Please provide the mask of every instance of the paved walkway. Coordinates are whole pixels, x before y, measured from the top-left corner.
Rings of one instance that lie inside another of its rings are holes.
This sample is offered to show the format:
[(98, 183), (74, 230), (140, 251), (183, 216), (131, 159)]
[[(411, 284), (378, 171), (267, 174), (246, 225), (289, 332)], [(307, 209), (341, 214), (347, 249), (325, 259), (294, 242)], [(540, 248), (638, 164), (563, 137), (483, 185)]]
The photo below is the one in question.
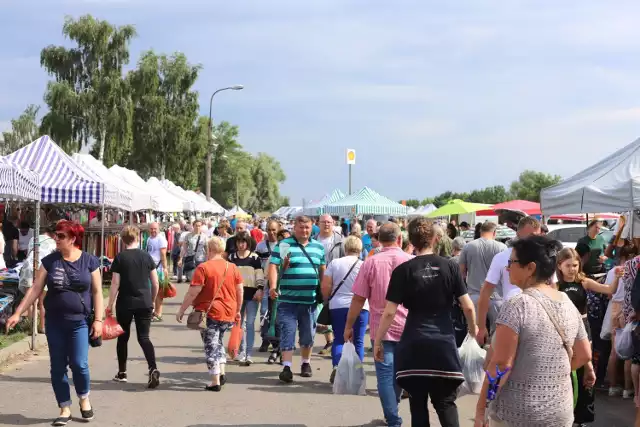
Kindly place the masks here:
[[(312, 362), (315, 377), (307, 379), (296, 377), (294, 385), (281, 385), (277, 378), (281, 366), (264, 364), (267, 354), (256, 353), (254, 359), (257, 363), (250, 367), (241, 367), (232, 363), (227, 367), (228, 382), (221, 393), (205, 392), (203, 388), (208, 378), (199, 335), (176, 322), (174, 316), (185, 290), (184, 285), (179, 291), (179, 298), (168, 300), (164, 322), (152, 325), (152, 339), (155, 345), (162, 383), (157, 390), (146, 390), (146, 363), (134, 337), (130, 343), (129, 384), (119, 384), (111, 380), (117, 369), (114, 341), (105, 342), (101, 348), (89, 351), (92, 380), (92, 401), (97, 416), (91, 425), (100, 426), (208, 427), (221, 426), (278, 426), (285, 427), (374, 426), (381, 425), (382, 414), (377, 396), (372, 361), (370, 357), (366, 359), (368, 396), (333, 396), (328, 382), (331, 366), (330, 359), (314, 355)], [(58, 414), (49, 380), (48, 354), (46, 350), (3, 369), (0, 373), (0, 426), (29, 425), (47, 425)], [(592, 426), (621, 427), (632, 427), (632, 402), (613, 401), (599, 396), (598, 405), (599, 421)], [(470, 396), (458, 400), (462, 427), (471, 427), (476, 398)], [(407, 401), (402, 401), (401, 412), (407, 426), (410, 421)], [(73, 407), (74, 414), (79, 415), (76, 398)], [(432, 426), (439, 426), (434, 412)], [(323, 344), (320, 336), (315, 351)], [(300, 359), (296, 356), (293, 362), (297, 365)]]

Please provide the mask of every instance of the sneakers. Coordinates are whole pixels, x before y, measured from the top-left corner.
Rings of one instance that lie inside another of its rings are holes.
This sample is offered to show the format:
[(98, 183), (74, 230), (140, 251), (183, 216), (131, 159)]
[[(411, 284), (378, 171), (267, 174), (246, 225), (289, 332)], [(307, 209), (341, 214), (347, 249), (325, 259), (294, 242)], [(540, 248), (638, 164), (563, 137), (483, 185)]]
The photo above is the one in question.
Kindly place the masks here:
[(635, 394), (633, 389), (629, 389), (631, 390), (624, 390), (622, 396), (623, 399), (631, 399), (634, 397), (634, 393)]
[(233, 359), (235, 362), (244, 363), (246, 359), (246, 355), (241, 353), (240, 353)]
[(275, 351), (271, 353), (267, 361), (268, 364), (272, 364), (276, 363), (277, 360), (279, 355), (277, 351)]
[(330, 384), (332, 384), (333, 385), (335, 380), (336, 372), (337, 369), (338, 368), (334, 367), (330, 376), (330, 380), (329, 378)]
[(117, 382), (121, 382), (125, 383), (128, 381), (126, 372), (118, 372), (114, 378), (112, 379)]
[(320, 350), (319, 354), (323, 356), (331, 355), (332, 344), (334, 343), (330, 342), (325, 345), (322, 350)]
[(621, 396), (623, 393), (623, 389), (620, 387), (610, 387), (608, 393), (609, 397)]
[(240, 361), (240, 365), (243, 366), (250, 366), (254, 363), (253, 362), (251, 358), (252, 357), (247, 357)]
[(157, 388), (160, 383), (159, 379), (160, 377), (160, 372), (156, 369), (154, 369), (149, 372), (148, 387), (149, 389), (153, 389)]
[(292, 383), (293, 381), (293, 374), (290, 367), (289, 366), (285, 366), (282, 371), (279, 375), (279, 380), (284, 383)]
[(311, 365), (308, 363), (303, 363), (301, 367), (301, 371), (300, 376), (305, 378), (309, 378), (313, 376)]

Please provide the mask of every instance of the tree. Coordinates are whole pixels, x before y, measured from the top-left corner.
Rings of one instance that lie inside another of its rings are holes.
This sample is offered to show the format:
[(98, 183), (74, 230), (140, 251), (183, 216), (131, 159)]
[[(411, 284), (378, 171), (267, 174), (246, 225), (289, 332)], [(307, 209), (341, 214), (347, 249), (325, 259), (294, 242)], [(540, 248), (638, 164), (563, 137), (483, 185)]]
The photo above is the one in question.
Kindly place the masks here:
[(3, 140), (0, 146), (0, 155), (7, 155), (29, 144), (38, 138), (39, 134), (39, 126), (37, 122), (37, 117), (40, 107), (32, 104), (31, 103), (17, 119), (11, 120), (11, 130), (7, 132), (2, 132)]
[(540, 202), (540, 193), (542, 189), (556, 184), (561, 181), (561, 177), (558, 175), (553, 175), (529, 170), (525, 170), (520, 175), (518, 180), (513, 182), (510, 187), (511, 198), (521, 200), (527, 200), (536, 202)]
[(290, 206), (290, 198), (287, 196), (282, 196), (281, 199), (280, 203), (280, 207), (286, 207)]
[[(406, 205), (406, 206), (416, 208), (420, 206), (420, 201), (416, 199), (407, 199), (406, 201), (405, 199)], [(401, 203), (401, 202), (402, 201), (398, 202)]]
[(117, 27), (105, 21), (96, 19), (88, 14), (76, 20), (67, 16), (63, 28), (63, 34), (77, 45), (68, 49), (61, 46), (48, 46), (41, 51), (41, 64), (55, 80), (48, 84), (44, 99), (49, 107), (49, 111), (42, 120), (42, 131), (51, 135), (62, 148), (70, 152), (78, 151), (83, 146), (95, 141), (94, 152), (107, 166), (122, 162), (129, 157), (131, 145), (131, 130), (132, 108), (128, 85), (123, 77), (122, 67), (129, 62), (129, 43), (136, 33), (132, 25)]
[(467, 201), (475, 203), (495, 204), (504, 202), (510, 199), (509, 195), (504, 186), (499, 185), (485, 188), (480, 190), (474, 190), (470, 193)]
[(133, 150), (130, 162), (146, 176), (157, 175), (162, 179), (167, 178), (179, 185), (194, 186), (198, 179), (198, 171), (207, 145), (206, 118), (202, 118), (196, 123), (198, 108), (198, 93), (192, 89), (198, 77), (200, 66), (189, 64), (185, 55), (179, 52), (172, 56), (158, 55), (151, 50), (142, 55), (135, 70), (129, 73), (127, 80), (131, 88), (133, 104)]
[(259, 153), (253, 160), (252, 171), (251, 173), (253, 181), (253, 192), (246, 207), (255, 212), (266, 211), (272, 212), (280, 207), (282, 199), (279, 192), (279, 185), (285, 181), (286, 177), (278, 161), (274, 158), (264, 153)]

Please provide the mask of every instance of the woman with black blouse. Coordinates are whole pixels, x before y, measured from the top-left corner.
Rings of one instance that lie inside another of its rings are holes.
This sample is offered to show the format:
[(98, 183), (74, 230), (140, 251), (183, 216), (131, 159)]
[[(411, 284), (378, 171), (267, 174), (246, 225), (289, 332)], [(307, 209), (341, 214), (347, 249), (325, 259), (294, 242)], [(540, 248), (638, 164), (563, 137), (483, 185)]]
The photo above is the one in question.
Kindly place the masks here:
[(473, 304), (467, 293), (458, 265), (443, 257), (434, 254), (433, 248), (437, 235), (442, 232), (433, 222), (424, 218), (416, 218), (409, 225), (409, 238), (416, 251), (416, 257), (400, 265), (393, 271), (387, 293), (387, 302), (375, 340), (375, 360), (383, 361), (381, 342), (395, 316), (398, 306), (402, 305), (408, 309), (408, 313), (404, 331), (395, 353), (396, 380), (399, 386), (409, 393), (412, 427), (422, 427), (430, 425), (426, 400), (431, 400), (443, 427), (459, 427), (459, 421), (456, 403), (457, 389), (464, 380), (456, 343), (451, 311), (454, 298), (458, 300), (469, 326), (469, 336), (475, 337), (477, 329)]

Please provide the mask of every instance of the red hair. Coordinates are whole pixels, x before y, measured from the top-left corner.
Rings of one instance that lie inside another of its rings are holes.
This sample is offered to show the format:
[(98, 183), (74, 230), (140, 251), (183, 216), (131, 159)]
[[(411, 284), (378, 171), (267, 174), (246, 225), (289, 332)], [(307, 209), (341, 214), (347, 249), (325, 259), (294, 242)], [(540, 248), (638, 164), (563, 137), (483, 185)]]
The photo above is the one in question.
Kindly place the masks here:
[(74, 246), (81, 250), (85, 229), (79, 224), (71, 221), (65, 220), (60, 220), (56, 225), (56, 232), (64, 233), (71, 238), (75, 238)]

